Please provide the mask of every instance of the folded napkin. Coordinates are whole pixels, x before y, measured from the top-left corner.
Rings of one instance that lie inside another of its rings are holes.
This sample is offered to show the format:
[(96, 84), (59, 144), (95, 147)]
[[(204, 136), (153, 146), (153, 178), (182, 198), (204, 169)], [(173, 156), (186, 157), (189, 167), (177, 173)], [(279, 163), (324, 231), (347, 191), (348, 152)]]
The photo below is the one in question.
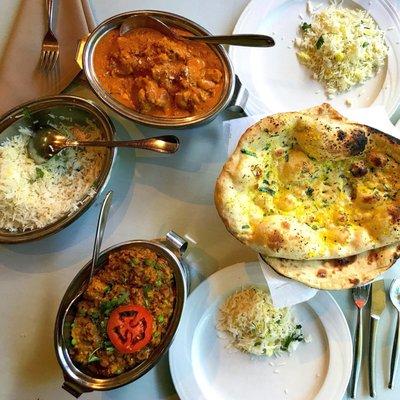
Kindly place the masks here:
[(43, 73), (38, 67), (42, 42), (47, 29), (46, 0), (24, 0), (20, 2), (14, 2), (14, 7), (19, 7), (15, 10), (13, 23), (7, 24), (7, 31), (2, 33), (0, 40), (0, 80), (1, 84), (0, 115), (20, 103), (44, 96), (58, 94), (73, 80), (80, 70), (75, 61), (75, 54), (78, 40), (88, 34), (93, 24), (93, 19), (87, 4), (88, 0), (71, 0), (55, 1), (55, 19), (53, 30), (58, 40), (60, 46), (59, 69), (49, 74)]
[[(273, 304), (277, 307), (291, 306), (308, 300), (314, 296), (318, 290), (310, 288), (303, 284), (284, 277), (278, 274), (259, 258), (260, 265), (270, 290)], [(340, 113), (351, 120), (370, 126), (400, 139), (400, 130), (393, 125), (390, 121), (383, 106), (355, 109), (337, 109)], [(250, 126), (265, 116), (263, 115), (258, 115), (225, 121), (223, 125), (223, 129), (228, 139), (228, 154), (232, 153), (236, 147), (239, 140), (244, 131)], [(397, 261), (394, 266), (379, 278), (392, 279), (400, 276), (400, 261)]]

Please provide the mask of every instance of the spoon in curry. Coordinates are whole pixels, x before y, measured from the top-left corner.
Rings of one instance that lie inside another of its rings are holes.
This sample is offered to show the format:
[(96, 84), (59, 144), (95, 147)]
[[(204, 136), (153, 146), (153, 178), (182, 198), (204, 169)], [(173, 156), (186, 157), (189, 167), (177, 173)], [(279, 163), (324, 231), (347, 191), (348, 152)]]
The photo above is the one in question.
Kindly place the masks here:
[(214, 44), (223, 44), (252, 47), (271, 47), (275, 45), (274, 39), (270, 36), (255, 34), (242, 34), (232, 35), (210, 36), (183, 36), (177, 33), (159, 19), (146, 14), (137, 14), (128, 18), (121, 24), (119, 32), (121, 36), (136, 28), (151, 28), (160, 32), (167, 36), (179, 41), (183, 41), (187, 40), (192, 41), (197, 41)]
[(69, 311), (71, 308), (83, 294), (89, 285), (92, 279), (98, 260), (101, 246), (108, 217), (109, 211), (111, 206), (113, 194), (113, 192), (111, 189), (106, 195), (102, 203), (102, 204), (98, 219), (92, 256), (90, 273), (89, 278), (82, 286), (67, 306), (65, 315), (68, 315)]
[(102, 140), (80, 141), (68, 138), (50, 126), (46, 126), (37, 130), (28, 141), (27, 149), (29, 156), (33, 159), (36, 164), (42, 164), (54, 156), (65, 148), (72, 147), (125, 147), (145, 149), (162, 153), (175, 153), (179, 148), (179, 140), (176, 136), (170, 135), (161, 136), (144, 139), (124, 141), (106, 141)]

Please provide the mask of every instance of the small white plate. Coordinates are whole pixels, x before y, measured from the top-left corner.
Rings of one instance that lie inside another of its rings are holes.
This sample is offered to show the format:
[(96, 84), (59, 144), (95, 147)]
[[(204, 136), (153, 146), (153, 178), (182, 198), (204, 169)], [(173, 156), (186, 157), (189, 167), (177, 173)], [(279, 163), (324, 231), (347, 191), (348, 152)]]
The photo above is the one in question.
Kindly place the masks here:
[[(376, 76), (362, 85), (354, 88), (348, 92), (337, 96), (331, 100), (327, 98), (322, 84), (312, 79), (310, 71), (298, 62), (293, 40), (300, 35), (298, 29), (302, 21), (301, 16), (308, 22), (312, 19), (306, 11), (306, 0), (253, 0), (246, 7), (235, 26), (234, 33), (253, 33), (266, 34), (274, 37), (276, 43), (275, 47), (265, 49), (235, 46), (231, 46), (229, 51), (236, 73), (249, 92), (250, 96), (245, 108), (249, 115), (298, 110), (328, 102), (335, 106), (344, 106), (347, 100), (351, 101), (353, 107), (358, 108), (373, 105), (384, 105), (389, 116), (393, 115), (400, 103), (400, 17), (391, 0), (343, 0), (343, 6), (349, 8), (362, 8), (368, 10), (381, 29), (385, 30), (389, 51), (386, 64)], [(328, 6), (328, 0), (313, 1), (314, 5), (321, 3), (323, 7)]]
[(169, 359), (172, 378), (179, 397), (183, 400), (238, 400), (249, 399), (334, 400), (341, 399), (346, 389), (350, 376), (352, 365), (352, 340), (344, 315), (331, 295), (325, 292), (320, 292), (311, 300), (293, 307), (296, 319), (303, 327), (304, 334), (311, 336), (311, 343), (301, 343), (291, 356), (285, 355), (281, 357), (254, 357), (227, 347), (227, 339), (221, 339), (215, 327), (218, 309), (227, 296), (243, 286), (265, 282), (263, 275), (258, 262), (237, 264), (219, 271), (200, 284), (188, 298), (178, 332), (169, 352)]

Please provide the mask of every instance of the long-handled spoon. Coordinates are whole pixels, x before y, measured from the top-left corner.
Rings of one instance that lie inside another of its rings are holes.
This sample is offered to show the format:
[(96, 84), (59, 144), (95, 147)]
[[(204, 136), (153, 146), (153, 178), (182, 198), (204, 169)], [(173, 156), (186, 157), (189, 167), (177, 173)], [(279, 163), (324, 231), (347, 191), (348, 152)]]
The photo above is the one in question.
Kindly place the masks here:
[(152, 28), (176, 40), (183, 41), (187, 40), (192, 41), (198, 41), (206, 43), (224, 44), (253, 47), (271, 47), (275, 45), (275, 41), (272, 37), (264, 35), (254, 34), (220, 35), (222, 36), (186, 36), (180, 35), (174, 31), (167, 25), (157, 18), (146, 14), (137, 14), (126, 19), (120, 26), (120, 36), (124, 35), (130, 31), (137, 28)]
[(390, 377), (388, 387), (393, 390), (400, 354), (400, 342), (399, 338), (400, 334), (400, 278), (393, 280), (391, 285), (389, 295), (390, 295), (390, 299), (393, 305), (397, 310), (397, 326), (394, 338), (391, 358), (390, 373)]
[(161, 136), (144, 139), (124, 141), (106, 141), (102, 140), (84, 141), (69, 139), (54, 128), (46, 126), (36, 131), (29, 140), (27, 148), (29, 156), (34, 160), (36, 164), (42, 164), (51, 158), (65, 148), (72, 147), (121, 147), (140, 148), (162, 153), (175, 153), (179, 148), (179, 140), (176, 136), (170, 135)]
[(71, 308), (81, 296), (84, 292), (90, 283), (92, 279), (94, 272), (95, 267), (98, 261), (99, 254), (109, 213), (112, 201), (113, 192), (110, 190), (106, 195), (103, 201), (99, 215), (97, 225), (94, 244), (92, 257), (90, 274), (89, 278), (85, 283), (67, 306), (65, 315), (67, 315)]

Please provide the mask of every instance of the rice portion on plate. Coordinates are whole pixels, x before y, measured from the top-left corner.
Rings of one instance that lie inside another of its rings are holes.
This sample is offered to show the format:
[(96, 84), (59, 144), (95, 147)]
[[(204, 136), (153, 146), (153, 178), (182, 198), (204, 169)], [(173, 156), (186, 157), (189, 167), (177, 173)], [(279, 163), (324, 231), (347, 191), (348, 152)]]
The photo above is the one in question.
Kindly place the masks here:
[(384, 66), (388, 51), (385, 41), (385, 34), (377, 25), (371, 16), (364, 10), (351, 10), (333, 5), (312, 15), (312, 19), (310, 23), (303, 22), (300, 26), (302, 37), (296, 39), (297, 53), (298, 60), (313, 72), (313, 78), (321, 82), (325, 85), (328, 95), (332, 96), (338, 93), (347, 91), (355, 85), (363, 83), (374, 76), (380, 68)]
[[(13, 232), (30, 230), (44, 227), (56, 221), (62, 216), (77, 210), (79, 203), (87, 196), (93, 196), (95, 193), (92, 186), (100, 174), (104, 157), (104, 151), (95, 148), (89, 149), (65, 149), (44, 164), (36, 165), (28, 155), (26, 147), (32, 132), (29, 128), (20, 128), (19, 133), (1, 143), (0, 148), (0, 228)], [(70, 132), (76, 137), (87, 140), (99, 138), (99, 133), (96, 127), (90, 125), (85, 127), (75, 126), (70, 128)]]
[(231, 340), (231, 345), (242, 351), (257, 355), (265, 355), (267, 356), (278, 355), (285, 351), (291, 352), (297, 347), (298, 343), (305, 340), (302, 331), (301, 325), (296, 324), (289, 308), (275, 308), (272, 304), (270, 296), (266, 291), (256, 287), (248, 287), (229, 296), (220, 309), (217, 325), (217, 329), (228, 334)]

